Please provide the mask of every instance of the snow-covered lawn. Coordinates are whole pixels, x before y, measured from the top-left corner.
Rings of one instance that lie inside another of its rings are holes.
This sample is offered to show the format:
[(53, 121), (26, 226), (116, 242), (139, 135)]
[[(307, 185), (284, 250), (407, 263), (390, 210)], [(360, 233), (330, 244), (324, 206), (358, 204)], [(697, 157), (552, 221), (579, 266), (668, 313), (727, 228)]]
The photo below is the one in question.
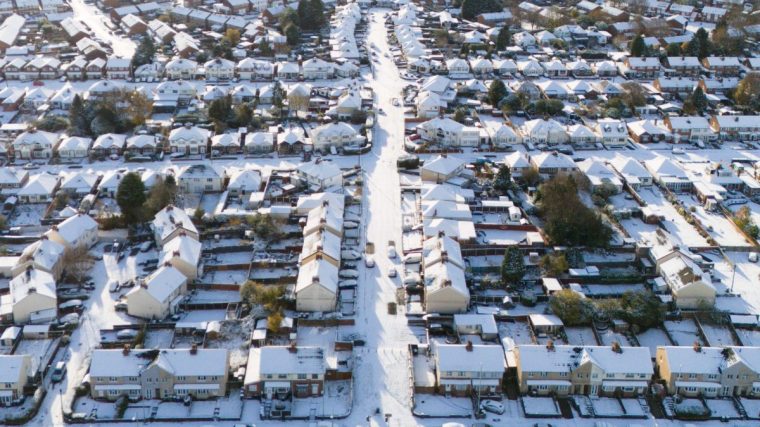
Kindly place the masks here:
[(664, 216), (663, 225), (677, 243), (683, 244), (690, 247), (704, 247), (708, 246), (706, 239), (699, 235), (696, 229), (685, 220), (685, 219), (673, 206), (657, 188), (654, 187), (640, 190), (639, 194), (649, 207), (656, 209), (660, 215)]
[[(211, 419), (217, 416), (221, 419), (239, 420), (242, 409), (242, 403), (237, 390), (231, 390), (228, 397), (203, 401), (194, 401), (190, 406), (186, 406), (181, 402), (167, 402), (155, 400), (142, 400), (129, 405), (122, 419), (126, 421), (140, 421), (150, 419), (152, 411), (156, 410), (155, 420), (185, 418), (189, 420), (196, 419)], [(74, 409), (74, 413), (95, 414), (99, 420), (114, 420), (116, 415), (116, 406), (113, 402), (98, 401), (85, 397), (77, 400)]]
[(560, 411), (559, 407), (553, 398), (549, 397), (539, 397), (523, 396), (522, 399), (523, 408), (526, 415), (550, 417), (555, 417), (560, 415)]
[(421, 417), (469, 417), (473, 411), (471, 400), (467, 398), (457, 398), (449, 397), (433, 394), (417, 394), (414, 398), (414, 414)]
[(623, 406), (628, 417), (645, 417), (649, 414), (645, 410), (642, 403), (639, 399), (631, 398), (622, 398), (620, 400)]
[(43, 218), (47, 205), (45, 204), (29, 204), (25, 205), (18, 205), (8, 219), (8, 227), (23, 226), (39, 226), (40, 222)]
[(595, 414), (602, 417), (622, 417), (625, 413), (623, 408), (620, 403), (616, 398), (599, 397), (597, 398), (590, 398)]
[(720, 419), (725, 417), (731, 419), (741, 419), (741, 416), (734, 405), (733, 400), (729, 399), (705, 399), (706, 405), (711, 411), (711, 417), (715, 419)]
[(679, 195), (678, 198), (684, 205), (686, 209), (693, 210), (692, 215), (699, 220), (702, 225), (710, 235), (719, 245), (739, 247), (751, 245), (736, 231), (735, 226), (721, 213), (706, 211), (702, 205), (697, 201), (693, 195)]
[(292, 412), (293, 416), (300, 417), (308, 417), (312, 412), (319, 417), (343, 417), (350, 413), (352, 404), (351, 397), (351, 385), (350, 381), (333, 381), (329, 382), (325, 382), (325, 394), (321, 397), (301, 399), (295, 399), (293, 403)]
[(622, 346), (630, 346), (629, 339), (622, 334), (613, 331), (611, 328), (605, 331), (599, 331), (599, 336), (601, 341), (600, 345), (610, 345), (614, 342), (618, 342)]
[(756, 419), (754, 420), (760, 419), (760, 400), (755, 399), (743, 398), (739, 398), (742, 406), (750, 419)]
[(151, 329), (146, 332), (145, 337), (143, 344), (143, 348), (151, 349), (155, 348), (158, 349), (165, 348), (169, 348), (172, 342), (173, 330), (169, 329)]
[(696, 341), (698, 341), (704, 345), (703, 340), (699, 337), (697, 327), (693, 320), (689, 319), (685, 319), (680, 321), (665, 321), (664, 325), (673, 340), (673, 345), (690, 346)]
[(526, 322), (517, 320), (513, 322), (500, 322), (498, 325), (500, 338), (508, 337), (512, 339), (516, 345), (527, 344), (533, 344), (533, 339), (531, 333), (529, 324)]
[(565, 331), (568, 338), (568, 344), (573, 345), (585, 346), (592, 345), (598, 345), (598, 344), (592, 329), (589, 327), (565, 327)]
[(672, 344), (664, 331), (658, 328), (651, 328), (636, 335), (639, 345), (643, 347), (649, 347), (652, 358), (656, 353), (657, 346), (670, 346)]
[(702, 322), (702, 328), (708, 345), (715, 347), (731, 346), (739, 344), (734, 341), (734, 340), (730, 330), (727, 326), (713, 325)]

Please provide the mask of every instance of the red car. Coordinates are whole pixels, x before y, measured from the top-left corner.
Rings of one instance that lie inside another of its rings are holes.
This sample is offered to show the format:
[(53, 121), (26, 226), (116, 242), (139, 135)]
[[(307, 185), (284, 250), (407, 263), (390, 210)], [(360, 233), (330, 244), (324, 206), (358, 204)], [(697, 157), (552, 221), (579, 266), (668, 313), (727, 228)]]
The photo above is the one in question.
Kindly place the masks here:
[(44, 86), (44, 82), (39, 80), (33, 82), (33, 86)]

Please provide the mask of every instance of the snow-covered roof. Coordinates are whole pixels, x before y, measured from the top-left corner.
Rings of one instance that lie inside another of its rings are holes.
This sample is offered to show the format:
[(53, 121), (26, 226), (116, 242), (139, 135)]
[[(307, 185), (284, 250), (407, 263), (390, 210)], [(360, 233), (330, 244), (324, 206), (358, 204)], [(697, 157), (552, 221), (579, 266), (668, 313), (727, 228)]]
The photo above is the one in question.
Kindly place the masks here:
[(439, 262), (451, 262), (464, 270), (465, 266), (459, 243), (441, 232), (440, 234), (429, 238), (423, 242), (422, 253), (424, 260), (424, 266), (426, 269)]
[(254, 347), (250, 349), (248, 359), (244, 384), (246, 385), (258, 382), (266, 378), (270, 375), (275, 379), (281, 374), (288, 375), (304, 374), (309, 375), (324, 375), (326, 367), (325, 357), (323, 348), (312, 346), (301, 346), (294, 349), (288, 346), (267, 346), (263, 347)]
[(434, 350), (436, 357), (436, 364), (439, 372), (503, 372), (506, 368), (506, 363), (503, 348), (499, 345), (445, 344), (436, 344)]
[(477, 327), (480, 329), (480, 333), (485, 334), (498, 334), (498, 328), (494, 316), (491, 314), (454, 314), (454, 323), (457, 328), (468, 327), (466, 328)]
[(86, 214), (78, 214), (67, 219), (55, 226), (58, 234), (65, 242), (74, 245), (79, 241), (80, 237), (87, 233), (98, 229), (98, 223), (93, 218)]
[(338, 267), (318, 256), (306, 264), (301, 265), (298, 275), (295, 292), (297, 293), (313, 285), (320, 286), (333, 293), (337, 293), (338, 285)]
[(22, 371), (31, 365), (29, 362), (30, 355), (0, 355), (0, 383), (7, 384), (14, 384), (14, 385), (31, 373), (31, 372)]
[(65, 249), (63, 245), (50, 240), (43, 236), (41, 239), (30, 244), (23, 250), (22, 254), (16, 263), (19, 265), (29, 262), (47, 271), (51, 271), (63, 254)]
[(193, 238), (185, 234), (181, 234), (176, 236), (164, 244), (162, 251), (159, 257), (161, 263), (169, 262), (174, 258), (178, 258), (191, 265), (198, 265), (201, 254), (201, 243)]
[(144, 283), (134, 287), (126, 294), (128, 295), (145, 291), (157, 301), (163, 303), (167, 301), (176, 291), (187, 283), (187, 278), (177, 269), (171, 266), (163, 266), (144, 279)]
[(466, 162), (459, 158), (451, 156), (439, 156), (429, 161), (426, 161), (422, 167), (422, 169), (441, 175), (447, 176), (454, 173), (464, 167)]
[(225, 376), (229, 367), (228, 349), (214, 348), (198, 348), (194, 350), (189, 348), (176, 348), (172, 349), (161, 349), (157, 358), (154, 363), (159, 367), (177, 377), (198, 376), (216, 376), (221, 378)]
[(172, 205), (169, 205), (156, 214), (152, 223), (154, 230), (161, 240), (164, 239), (170, 235), (178, 228), (182, 228), (195, 234), (198, 233), (197, 229), (187, 213), (182, 209), (177, 208)]

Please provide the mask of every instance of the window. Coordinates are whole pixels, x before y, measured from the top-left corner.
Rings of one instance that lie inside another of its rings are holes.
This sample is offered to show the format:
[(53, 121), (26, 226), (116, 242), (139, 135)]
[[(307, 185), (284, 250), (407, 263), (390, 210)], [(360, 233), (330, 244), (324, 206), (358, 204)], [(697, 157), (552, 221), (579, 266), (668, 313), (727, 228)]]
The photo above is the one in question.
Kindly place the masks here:
[(287, 377), (287, 375), (285, 374), (278, 374), (278, 378), (281, 379), (286, 379)]
[(298, 374), (297, 377), (299, 379), (306, 379), (307, 377), (307, 375), (305, 374)]

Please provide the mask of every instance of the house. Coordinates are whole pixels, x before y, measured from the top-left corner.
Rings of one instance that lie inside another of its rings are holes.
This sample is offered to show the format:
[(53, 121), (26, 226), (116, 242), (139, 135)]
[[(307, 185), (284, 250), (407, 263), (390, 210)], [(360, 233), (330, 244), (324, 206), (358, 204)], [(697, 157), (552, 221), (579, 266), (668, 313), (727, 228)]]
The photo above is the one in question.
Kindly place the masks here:
[(524, 172), (533, 167), (525, 153), (518, 151), (514, 152), (509, 154), (504, 158), (504, 164), (508, 166), (512, 177), (517, 178), (521, 178)]
[(709, 70), (714, 76), (723, 77), (738, 77), (740, 72), (743, 68), (743, 67), (738, 57), (716, 57), (710, 56), (703, 59), (702, 62), (703, 66)]
[(664, 124), (673, 135), (674, 142), (706, 142), (715, 138), (715, 135), (712, 130), (709, 122), (706, 118), (699, 116), (685, 116), (681, 117), (669, 116), (664, 118)]
[(664, 381), (667, 392), (687, 397), (703, 396), (708, 398), (721, 397), (756, 397), (760, 395), (758, 384), (760, 377), (760, 347), (703, 347), (696, 342), (693, 346), (686, 345), (678, 346), (661, 346), (657, 348), (655, 361), (659, 376)]
[(662, 278), (672, 293), (676, 306), (681, 309), (697, 309), (704, 306), (712, 307), (715, 303), (716, 291), (709, 274), (703, 271), (689, 255), (680, 250), (676, 250), (653, 248), (652, 253), (656, 261), (656, 271)]
[(647, 169), (657, 181), (661, 185), (672, 191), (690, 191), (693, 187), (693, 183), (682, 168), (678, 166), (672, 161), (665, 157), (660, 156), (647, 160), (643, 163)]
[(10, 281), (10, 293), (0, 297), (0, 311), (3, 315), (12, 314), (14, 324), (39, 323), (49, 322), (57, 317), (57, 304), (56, 283), (54, 277), (48, 272), (33, 269), (29, 269)]
[(0, 51), (5, 52), (9, 47), (13, 46), (27, 20), (22, 16), (14, 13), (7, 17), (0, 26)]
[(143, 156), (152, 156), (156, 154), (158, 147), (155, 136), (146, 134), (137, 134), (126, 139), (126, 147), (125, 149), (127, 157), (132, 156), (132, 157)]
[(37, 130), (33, 128), (18, 135), (11, 145), (11, 151), (13, 156), (17, 159), (27, 160), (42, 159), (48, 159), (52, 157), (54, 147), (57, 143), (60, 136), (55, 133)]
[(460, 175), (464, 170), (466, 163), (464, 160), (454, 157), (446, 155), (440, 155), (426, 162), (420, 169), (420, 176), (423, 182), (443, 183), (451, 179)]
[(617, 147), (627, 145), (628, 137), (628, 132), (626, 124), (620, 120), (612, 119), (599, 119), (595, 128), (596, 133), (599, 138), (600, 142), (609, 147)]
[(119, 79), (128, 79), (130, 75), (131, 62), (131, 58), (109, 57), (106, 63), (105, 68), (106, 78), (116, 80)]
[(261, 173), (259, 170), (241, 169), (235, 169), (230, 174), (228, 169), (229, 179), (227, 186), (227, 191), (230, 197), (240, 197), (248, 195), (252, 193), (260, 191), (262, 183)]
[(565, 128), (555, 120), (551, 119), (533, 119), (525, 122), (521, 129), (525, 142), (529, 142), (533, 144), (547, 144), (554, 145), (568, 142), (569, 136)]
[(274, 149), (274, 134), (270, 132), (253, 132), (245, 135), (245, 143), (243, 146), (243, 151), (247, 154), (258, 154), (271, 153)]
[(638, 143), (657, 143), (662, 142), (669, 143), (673, 143), (673, 134), (663, 121), (656, 119), (642, 119), (644, 120), (633, 121), (627, 123), (628, 132), (632, 140)]
[(330, 79), (334, 77), (335, 69), (334, 64), (315, 57), (303, 61), (302, 66), (302, 75), (305, 80), (319, 80)]
[(571, 125), (566, 128), (569, 143), (575, 146), (590, 146), (596, 144), (597, 140), (597, 135), (589, 128), (582, 124), (577, 124), (575, 125)]
[(490, 139), (492, 144), (497, 147), (504, 147), (516, 145), (522, 143), (522, 138), (510, 125), (503, 123), (494, 128), (487, 128), (490, 133)]
[(760, 139), (760, 116), (756, 115), (716, 115), (711, 118), (710, 122), (713, 130), (721, 140), (740, 141), (754, 141)]
[(297, 311), (318, 312), (327, 312), (335, 310), (338, 287), (338, 267), (326, 259), (319, 252), (313, 259), (300, 266), (297, 279), (295, 291)]
[(128, 347), (121, 349), (97, 349), (92, 352), (89, 374), (91, 383), (90, 394), (93, 399), (113, 401), (125, 394), (130, 400), (151, 399), (181, 399), (187, 396), (200, 400), (226, 396), (229, 373), (229, 352), (225, 349), (214, 349), (198, 348), (194, 345), (190, 348), (143, 350), (132, 350)]
[(206, 81), (223, 81), (230, 80), (234, 77), (235, 71), (235, 63), (229, 60), (222, 58), (216, 58), (208, 61), (204, 64)]
[(63, 138), (62, 138), (57, 147), (56, 151), (61, 159), (79, 159), (87, 157), (92, 140), (91, 138), (79, 137), (72, 137), (68, 136)]
[(551, 177), (560, 174), (568, 174), (578, 170), (578, 168), (574, 161), (568, 155), (554, 151), (545, 151), (529, 157), (532, 166), (537, 169), (540, 174)]
[(211, 147), (213, 155), (219, 155), (236, 154), (241, 152), (241, 144), (240, 142), (241, 134), (237, 132), (229, 132), (221, 134), (215, 135), (211, 137)]
[(30, 376), (32, 365), (32, 356), (27, 354), (22, 355), (0, 355), (0, 371), (2, 375), (0, 383), (0, 406), (10, 406), (19, 403), (25, 394), (24, 390)]
[(300, 181), (317, 191), (333, 187), (341, 187), (343, 184), (343, 177), (342, 172), (339, 167), (332, 163), (324, 162), (318, 160), (311, 162), (302, 164), (297, 167), (296, 173)]
[(18, 189), (25, 185), (29, 178), (29, 174), (25, 169), (10, 167), (0, 168), (0, 190), (7, 190)]
[(183, 209), (177, 208), (172, 205), (168, 205), (156, 214), (151, 224), (157, 244), (161, 247), (167, 242), (182, 233), (197, 240), (199, 235), (197, 229), (188, 215)]
[(194, 79), (198, 69), (198, 65), (195, 61), (183, 58), (175, 58), (167, 63), (164, 70), (167, 78), (171, 80), (177, 80), (181, 79), (186, 80), (190, 80)]
[(696, 79), (680, 77), (662, 77), (655, 79), (653, 86), (659, 91), (669, 96), (677, 96), (682, 98), (687, 96), (693, 92), (699, 83)]
[(145, 34), (148, 30), (148, 25), (139, 17), (132, 14), (128, 14), (121, 19), (121, 26), (127, 31), (125, 31), (128, 36), (138, 35)]
[(222, 192), (223, 176), (218, 173), (216, 169), (206, 164), (191, 164), (186, 166), (181, 167), (176, 177), (178, 188), (190, 193), (201, 194), (207, 192)]
[(323, 394), (325, 377), (327, 366), (324, 349), (316, 346), (276, 346), (252, 347), (249, 352), (243, 385), (243, 393), (247, 398), (256, 397), (266, 399), (294, 397), (301, 398), (320, 396)]
[(636, 160), (632, 158), (624, 156), (615, 156), (610, 162), (610, 164), (614, 169), (632, 189), (637, 190), (641, 187), (651, 186), (653, 182), (652, 174), (640, 163)]
[(179, 270), (171, 266), (163, 266), (141, 281), (126, 294), (127, 306), (127, 313), (133, 316), (145, 319), (161, 319), (175, 312), (187, 291), (187, 277)]
[(524, 394), (539, 395), (556, 395), (583, 394), (595, 396), (639, 396), (645, 393), (654, 373), (649, 347), (623, 347), (616, 343), (611, 346), (584, 346), (556, 345), (551, 341), (545, 345), (517, 345), (513, 351), (517, 367), (517, 379), (520, 392)]
[(98, 224), (93, 218), (86, 214), (77, 214), (52, 227), (45, 234), (50, 240), (63, 245), (68, 250), (79, 249), (88, 249), (98, 242)]
[(104, 159), (102, 158), (120, 156), (124, 149), (127, 136), (123, 134), (108, 133), (100, 135), (96, 138), (90, 150), (91, 155), (94, 157)]
[(435, 262), (431, 265), (426, 265), (424, 271), (424, 306), (427, 313), (434, 313), (449, 314), (465, 312), (469, 306), (470, 300), (470, 293), (466, 284), (464, 270), (455, 260), (450, 259), (444, 253), (439, 262)]
[(666, 61), (669, 69), (670, 69), (677, 75), (687, 77), (696, 77), (700, 75), (702, 69), (702, 65), (697, 57), (690, 57), (682, 56), (680, 57), (667, 57)]
[(170, 132), (168, 140), (170, 152), (175, 153), (184, 153), (188, 155), (205, 154), (207, 149), (207, 145), (210, 135), (210, 131), (188, 124), (185, 125), (174, 129)]
[(659, 76), (661, 68), (661, 64), (658, 57), (630, 57), (625, 60), (624, 64), (627, 68), (627, 73), (631, 78), (646, 79), (653, 79)]
[(311, 139), (314, 149), (320, 151), (324, 152), (331, 147), (341, 148), (346, 146), (359, 145), (360, 141), (360, 136), (355, 128), (344, 122), (333, 122), (318, 127), (312, 130), (311, 135)]
[(473, 344), (469, 341), (465, 344), (434, 344), (433, 347), (436, 382), (439, 392), (448, 396), (468, 397), (474, 394), (485, 396), (493, 396), (500, 395), (502, 380), (506, 370), (506, 365), (504, 351), (500, 345), (487, 345)]
[(304, 238), (314, 233), (325, 230), (337, 236), (342, 237), (343, 229), (343, 203), (335, 203), (335, 200), (324, 199), (321, 205), (312, 209), (308, 212), (305, 226), (303, 228), (303, 234)]
[(609, 188), (613, 190), (615, 194), (620, 193), (623, 187), (623, 184), (619, 177), (604, 163), (598, 160), (589, 158), (578, 163), (578, 167), (586, 176), (590, 183), (590, 190), (592, 193), (603, 189)]
[(437, 117), (420, 124), (416, 126), (416, 132), (423, 140), (446, 146), (467, 147), (473, 147), (480, 144), (480, 129), (473, 126), (467, 126), (448, 118), (443, 118)]
[[(101, 79), (103, 76), (105, 71), (106, 61), (104, 58), (98, 57), (94, 58), (86, 58), (90, 60), (89, 61), (86, 66), (84, 70), (85, 77), (88, 79)], [(84, 40), (89, 40), (88, 38)]]
[(17, 260), (11, 271), (12, 278), (24, 274), (27, 270), (32, 269), (50, 273), (56, 281), (59, 279), (63, 271), (63, 257), (65, 248), (64, 246), (49, 239), (43, 235), (40, 239), (26, 246)]
[(41, 173), (36, 175), (31, 176), (29, 180), (19, 190), (17, 194), (20, 203), (28, 204), (41, 203), (46, 203), (50, 201), (53, 195), (59, 186), (60, 180), (58, 176), (47, 173)]
[(176, 236), (164, 244), (158, 258), (161, 265), (170, 265), (177, 269), (186, 277), (188, 282), (194, 281), (199, 276), (201, 253), (201, 243), (193, 237), (181, 232)]
[(62, 178), (59, 190), (74, 198), (83, 197), (93, 192), (100, 177), (94, 173), (90, 172), (76, 172), (68, 173), (62, 172), (61, 174)]

